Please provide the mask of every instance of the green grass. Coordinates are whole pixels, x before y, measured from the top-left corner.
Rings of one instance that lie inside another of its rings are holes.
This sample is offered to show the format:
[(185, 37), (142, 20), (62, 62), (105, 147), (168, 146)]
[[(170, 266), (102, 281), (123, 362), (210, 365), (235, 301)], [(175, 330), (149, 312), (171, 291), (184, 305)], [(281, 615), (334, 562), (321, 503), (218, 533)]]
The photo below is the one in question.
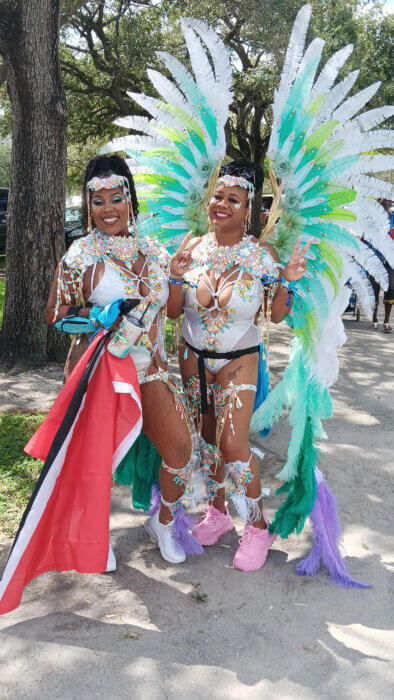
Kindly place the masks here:
[(0, 536), (12, 537), (16, 532), (20, 519), (27, 504), (42, 467), (42, 462), (29, 457), (23, 452), (24, 446), (41, 423), (45, 414), (3, 413), (0, 416)]
[(5, 279), (1, 278), (0, 279), (0, 328), (2, 327), (1, 326), (3, 315), (4, 298), (5, 294)]

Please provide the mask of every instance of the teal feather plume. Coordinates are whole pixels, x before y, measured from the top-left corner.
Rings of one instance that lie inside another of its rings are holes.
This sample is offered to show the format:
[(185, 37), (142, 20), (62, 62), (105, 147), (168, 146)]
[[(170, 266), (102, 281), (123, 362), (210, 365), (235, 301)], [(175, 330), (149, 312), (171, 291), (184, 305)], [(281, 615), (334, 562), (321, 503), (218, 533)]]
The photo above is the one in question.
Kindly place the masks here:
[[(148, 75), (161, 100), (137, 93), (128, 93), (153, 118), (123, 118), (118, 125), (142, 131), (143, 137), (133, 136), (120, 138), (122, 149), (126, 149), (131, 169), (134, 163), (139, 166), (139, 172), (135, 179), (137, 183), (141, 211), (150, 217), (138, 222), (139, 234), (157, 237), (171, 251), (179, 244), (180, 232), (192, 230), (196, 234), (204, 234), (207, 228), (205, 202), (208, 184), (225, 154), (225, 135), (224, 130), (232, 97), (231, 68), (228, 51), (219, 37), (203, 22), (188, 19), (180, 22), (194, 74), (168, 53), (158, 52), (158, 57), (172, 76), (172, 80), (157, 71), (148, 71)], [(103, 149), (108, 152), (111, 144)]]
[(324, 226), (319, 223), (309, 223), (305, 225), (304, 232), (307, 237), (312, 237), (323, 238), (335, 246), (340, 245), (350, 247), (356, 249), (358, 248), (357, 240), (355, 236), (346, 229), (345, 227), (335, 223), (328, 222), (324, 222)]
[[(270, 529), (285, 538), (293, 531), (299, 532), (312, 508), (316, 495), (314, 472), (319, 453), (314, 440), (325, 437), (322, 421), (331, 415), (332, 405), (328, 387), (335, 379), (336, 347), (343, 342), (343, 328), (340, 317), (349, 295), (344, 286), (345, 281), (355, 273), (359, 247), (354, 231), (379, 248), (377, 220), (379, 216), (371, 197), (379, 188), (378, 182), (367, 180), (363, 174), (387, 169), (386, 156), (364, 156), (368, 143), (373, 143), (377, 149), (393, 137), (381, 130), (365, 133), (391, 114), (389, 107), (357, 117), (357, 113), (376, 91), (376, 84), (348, 98), (359, 72), (355, 71), (336, 83), (338, 72), (351, 52), (351, 47), (342, 48), (328, 62), (315, 82), (317, 62), (321, 55), (322, 45), (312, 43), (304, 53), (304, 48), (311, 8), (305, 5), (298, 13), (285, 61), (280, 86), (276, 93), (273, 107), (274, 121), (268, 150), (271, 166), (283, 189), (280, 220), (275, 231), (272, 242), (282, 261), (287, 261), (299, 234), (304, 244), (311, 236), (318, 240), (309, 249), (306, 274), (297, 285), (298, 294), (294, 294), (291, 313), (286, 319), (296, 337), (283, 378), (253, 417), (251, 425), (254, 432), (273, 424), (285, 409), (289, 410), (292, 432), (286, 463), (278, 476), (285, 483), (279, 491), (287, 494), (287, 498), (277, 512)], [(358, 272), (353, 284), (362, 285), (363, 279)], [(369, 299), (366, 292), (361, 298)], [(388, 245), (385, 237), (384, 248)]]
[(204, 94), (197, 85), (191, 76), (182, 64), (171, 55), (164, 52), (157, 52), (157, 56), (162, 59), (168, 69), (171, 73), (181, 91), (186, 95), (189, 102), (194, 107), (194, 113), (204, 128), (207, 132), (212, 143), (216, 143), (218, 126), (216, 117), (213, 111), (210, 107)]

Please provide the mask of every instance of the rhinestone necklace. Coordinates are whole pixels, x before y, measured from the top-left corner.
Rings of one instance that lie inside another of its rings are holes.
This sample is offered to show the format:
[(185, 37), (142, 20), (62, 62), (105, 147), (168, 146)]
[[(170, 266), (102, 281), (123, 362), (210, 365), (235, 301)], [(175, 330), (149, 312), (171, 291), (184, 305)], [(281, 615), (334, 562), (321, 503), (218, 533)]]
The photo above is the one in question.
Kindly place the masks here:
[(93, 247), (94, 251), (94, 257), (99, 260), (105, 257), (119, 260), (128, 263), (134, 263), (138, 259), (139, 249), (136, 239), (132, 234), (126, 237), (120, 236), (109, 236), (103, 233), (97, 227), (92, 233), (89, 241)]
[(204, 266), (208, 269), (213, 269), (215, 278), (220, 277), (224, 271), (229, 270), (236, 266), (244, 272), (253, 273), (257, 268), (261, 267), (262, 261), (262, 250), (253, 240), (245, 236), (237, 243), (233, 245), (219, 245), (213, 232), (209, 232), (203, 240), (201, 244), (193, 251), (193, 259), (192, 268)]

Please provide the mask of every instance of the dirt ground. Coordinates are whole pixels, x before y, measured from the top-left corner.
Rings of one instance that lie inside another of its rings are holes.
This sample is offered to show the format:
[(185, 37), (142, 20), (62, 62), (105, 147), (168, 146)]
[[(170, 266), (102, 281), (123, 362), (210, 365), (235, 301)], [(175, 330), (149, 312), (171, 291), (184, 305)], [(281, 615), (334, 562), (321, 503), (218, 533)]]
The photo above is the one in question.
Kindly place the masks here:
[[(311, 539), (308, 525), (301, 535), (275, 542), (264, 569), (248, 574), (233, 570), (231, 565), (242, 527), (236, 519), (237, 530), (225, 535), (215, 547), (206, 548), (202, 557), (190, 558), (182, 566), (163, 563), (155, 546), (147, 541), (142, 525), (146, 515), (131, 510), (129, 492), (118, 485), (113, 491), (111, 536), (119, 567), (114, 574), (84, 575), (73, 573), (49, 573), (28, 584), (19, 609), (0, 618), (0, 698), (135, 698), (240, 699), (335, 698), (380, 699), (391, 698), (394, 679), (393, 584), (394, 557), (393, 524), (393, 360), (394, 336), (371, 332), (366, 321), (345, 320), (348, 342), (341, 352), (341, 375), (333, 390), (334, 416), (325, 425), (330, 441), (323, 443), (320, 466), (338, 499), (343, 527), (346, 562), (353, 575), (373, 585), (372, 589), (348, 591), (334, 586), (324, 572), (308, 579), (297, 576), (294, 564), (308, 550)], [(41, 408), (43, 398), (51, 403), (61, 383), (61, 370), (55, 366), (21, 376), (1, 375), (2, 407)], [(264, 486), (276, 487), (275, 475), (283, 464), (290, 434), (284, 419), (258, 445), (266, 454), (260, 465)], [(280, 376), (286, 360), (288, 333), (284, 326), (274, 329), (271, 343), (272, 377)], [(264, 502), (271, 517), (282, 497), (273, 495)], [(0, 548), (4, 564), (8, 546)]]

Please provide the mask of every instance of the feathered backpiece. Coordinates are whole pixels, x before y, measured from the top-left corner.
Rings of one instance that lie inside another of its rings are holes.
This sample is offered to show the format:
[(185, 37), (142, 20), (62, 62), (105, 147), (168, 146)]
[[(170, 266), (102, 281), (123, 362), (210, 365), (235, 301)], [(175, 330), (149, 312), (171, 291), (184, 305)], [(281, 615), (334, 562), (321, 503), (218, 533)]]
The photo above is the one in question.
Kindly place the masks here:
[(232, 97), (232, 74), (228, 51), (216, 33), (205, 23), (192, 19), (181, 19), (181, 26), (194, 76), (174, 57), (164, 52), (157, 52), (157, 56), (162, 60), (172, 79), (155, 70), (148, 70), (149, 77), (160, 98), (155, 98), (142, 94), (128, 93), (150, 116), (132, 116), (119, 119), (114, 123), (141, 134), (117, 138), (105, 146), (102, 152), (124, 151), (129, 158), (128, 162), (135, 176), (140, 211), (146, 213), (138, 228), (140, 234), (154, 236), (170, 250), (176, 249), (184, 236), (190, 230), (200, 235), (207, 231), (205, 204), (208, 184), (213, 177), (225, 153), (226, 146), (224, 129), (228, 116), (228, 110)]
[[(283, 195), (280, 202), (281, 217), (271, 242), (285, 264), (300, 234), (304, 243), (312, 236), (315, 240), (307, 254), (307, 273), (298, 283), (289, 320), (295, 334), (289, 362), (283, 378), (253, 416), (251, 430), (258, 432), (276, 421), (287, 407), (292, 430), (286, 464), (278, 476), (285, 483), (281, 489), (289, 495), (279, 509), (271, 528), (283, 537), (302, 529), (307, 516), (311, 514), (315, 538), (319, 543), (307, 565), (298, 567), (300, 573), (314, 573), (321, 557), (329, 567), (334, 581), (347, 586), (358, 585), (347, 573), (343, 563), (338, 564), (338, 532), (331, 497), (321, 496), (328, 488), (323, 479), (319, 486), (315, 470), (318, 456), (314, 438), (325, 437), (320, 420), (331, 416), (331, 401), (328, 388), (336, 379), (338, 371), (337, 348), (346, 341), (341, 316), (349, 300), (349, 279), (368, 316), (372, 315), (374, 299), (365, 270), (371, 274), (383, 288), (387, 288), (387, 273), (379, 257), (364, 241), (370, 243), (394, 266), (394, 244), (388, 233), (388, 216), (376, 198), (394, 199), (394, 187), (369, 174), (393, 168), (393, 157), (380, 154), (380, 149), (394, 146), (394, 131), (374, 128), (394, 113), (394, 107), (383, 107), (359, 113), (379, 88), (379, 82), (348, 96), (359, 74), (355, 71), (336, 83), (338, 74), (352, 50), (352, 45), (335, 52), (316, 77), (325, 41), (317, 38), (303, 51), (311, 13), (311, 5), (304, 5), (298, 13), (289, 43), (279, 87), (275, 93), (273, 108), (274, 119), (268, 154), (271, 162), (272, 176), (279, 180)], [(329, 502), (332, 515), (322, 512)], [(319, 517), (314, 505), (319, 494)]]

